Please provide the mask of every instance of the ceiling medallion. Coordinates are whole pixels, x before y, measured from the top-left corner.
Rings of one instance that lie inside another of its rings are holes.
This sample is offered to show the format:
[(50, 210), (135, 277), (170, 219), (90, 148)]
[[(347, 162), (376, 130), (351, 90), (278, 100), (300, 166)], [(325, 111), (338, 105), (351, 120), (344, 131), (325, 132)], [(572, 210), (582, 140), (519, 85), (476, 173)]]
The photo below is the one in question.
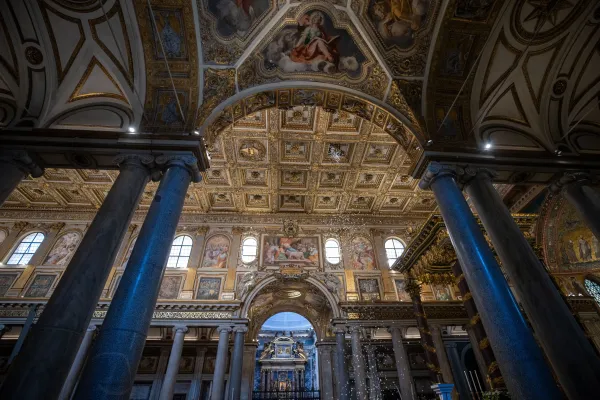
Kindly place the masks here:
[(25, 56), (28, 62), (33, 65), (38, 65), (42, 63), (43, 61), (43, 56), (41, 52), (38, 48), (32, 46), (28, 46), (25, 50)]
[(257, 141), (253, 140), (245, 141), (240, 145), (239, 154), (242, 159), (249, 161), (259, 161), (264, 159), (266, 153), (265, 146), (261, 143)]
[(287, 219), (283, 221), (283, 230), (287, 237), (295, 237), (298, 233), (298, 226), (297, 222), (292, 220)]

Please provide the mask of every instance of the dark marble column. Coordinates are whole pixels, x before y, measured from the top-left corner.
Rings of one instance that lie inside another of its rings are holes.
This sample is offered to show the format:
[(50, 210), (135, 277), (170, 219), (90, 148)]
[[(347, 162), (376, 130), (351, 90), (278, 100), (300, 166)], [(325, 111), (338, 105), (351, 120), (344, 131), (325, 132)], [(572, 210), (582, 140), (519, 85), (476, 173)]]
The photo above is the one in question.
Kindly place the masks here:
[(420, 333), (420, 341), (422, 346), (425, 351), (425, 356), (427, 365), (430, 371), (431, 378), (433, 383), (444, 383), (435, 345), (433, 339), (432, 334), (429, 328), (427, 318), (421, 300), (421, 286), (413, 279), (408, 279), (406, 286), (406, 291), (411, 297), (413, 306), (413, 310), (417, 324), (418, 329)]
[(493, 389), (505, 389), (505, 384), (493, 351), (490, 345), (478, 311), (476, 307), (467, 283), (465, 279), (459, 261), (453, 264), (452, 269), (456, 278), (458, 287), (461, 293), (465, 309), (469, 318), (467, 330), (471, 330), (476, 340), (473, 346), (478, 346), (472, 350), (475, 352), (480, 351), (485, 364), (487, 379)]
[(567, 199), (574, 207), (585, 223), (592, 231), (595, 236), (600, 239), (600, 193), (597, 191), (599, 179), (593, 175), (582, 172), (566, 173), (549, 188), (555, 193), (562, 191)]
[(335, 358), (336, 370), (336, 383), (339, 400), (349, 400), (349, 391), (348, 374), (345, 362), (345, 340), (346, 330), (342, 328), (335, 328), (336, 342)]
[(0, 398), (35, 398), (54, 399), (58, 397), (91, 319), (122, 240), (148, 181), (153, 157), (152, 156), (118, 156), (115, 161), (119, 164), (120, 173), (108, 194), (62, 276), (56, 288), (10, 370), (5, 383), (0, 390)]
[(229, 396), (228, 395), (229, 400), (239, 400), (241, 395), (242, 371), (244, 352), (244, 347), (245, 333), (249, 330), (245, 327), (238, 326), (233, 329), (234, 333), (234, 345), (231, 363), (230, 383)]
[(223, 400), (225, 391), (225, 377), (229, 344), (229, 335), (232, 329), (230, 326), (221, 326), (216, 329), (219, 333), (219, 339), (216, 358), (211, 395), (211, 400)]
[(399, 389), (402, 400), (414, 400), (414, 396), (415, 392), (408, 357), (402, 339), (402, 333), (400, 327), (393, 326), (387, 329), (391, 333), (393, 349), (395, 357), (395, 361), (399, 382)]
[[(457, 349), (456, 342), (444, 343), (445, 351), (448, 356), (448, 361), (451, 367), (454, 382), (456, 386), (457, 391), (461, 400), (472, 400), (469, 389), (469, 385), (467, 382)], [(475, 387), (473, 391), (477, 390)]]
[(532, 399), (558, 399), (562, 397), (544, 357), (523, 317), (498, 264), (485, 239), (481, 230), (456, 182), (458, 174), (464, 174), (464, 169), (432, 163), (428, 167), (420, 183), (422, 189), (431, 188), (435, 197), (471, 292), (511, 395), (515, 398), (526, 400)]
[[(488, 233), (496, 251), (533, 328), (563, 388), (571, 399), (595, 397), (600, 389), (600, 359), (545, 269), (512, 217), (492, 183), (494, 172), (486, 169), (467, 170), (464, 178), (466, 191), (478, 212), (483, 225)], [(596, 221), (600, 221), (600, 214), (595, 214)], [(600, 204), (596, 211), (600, 212)]]
[(129, 399), (137, 367), (141, 357), (147, 333), (154, 310), (163, 273), (187, 192), (192, 176), (197, 176), (196, 158), (189, 156), (176, 156), (169, 158), (160, 155), (156, 160), (157, 164), (166, 166), (166, 171), (157, 190), (136, 242), (128, 263), (92, 350), (75, 393), (74, 399)]
[(44, 171), (42, 168), (35, 163), (26, 151), (18, 150), (0, 150), (0, 207), (22, 180), (28, 175), (30, 175), (35, 178), (42, 176)]

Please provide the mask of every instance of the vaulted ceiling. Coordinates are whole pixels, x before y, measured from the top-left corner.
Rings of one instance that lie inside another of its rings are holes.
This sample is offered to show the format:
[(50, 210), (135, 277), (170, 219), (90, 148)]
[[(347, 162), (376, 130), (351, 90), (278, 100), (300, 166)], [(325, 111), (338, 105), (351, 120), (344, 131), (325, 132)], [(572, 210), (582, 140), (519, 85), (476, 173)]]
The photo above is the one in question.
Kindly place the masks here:
[[(200, 211), (275, 212), (279, 211), (409, 213), (433, 209), (414, 185), (415, 165), (428, 153), (484, 153), (483, 143), (492, 142), (496, 152), (535, 154), (545, 157), (592, 155), (600, 151), (600, 7), (594, 0), (478, 0), (339, 0), (317, 1), (271, 0), (150, 0), (110, 0), (8, 0), (0, 3), (0, 127), (127, 131), (133, 125), (139, 132), (178, 135), (199, 131), (212, 156), (211, 167), (189, 200)], [(327, 160), (329, 151), (345, 153), (347, 158), (333, 163)], [(327, 175), (340, 173), (340, 177), (327, 184)]]

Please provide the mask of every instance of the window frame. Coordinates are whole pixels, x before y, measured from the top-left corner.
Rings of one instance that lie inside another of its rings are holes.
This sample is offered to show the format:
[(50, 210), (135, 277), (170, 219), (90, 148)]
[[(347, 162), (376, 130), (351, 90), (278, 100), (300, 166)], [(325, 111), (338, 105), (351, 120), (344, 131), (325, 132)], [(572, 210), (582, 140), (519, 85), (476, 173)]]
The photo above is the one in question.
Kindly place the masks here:
[[(332, 237), (328, 237), (330, 238), (325, 239), (323, 246), (324, 250), (324, 257), (327, 262), (328, 263), (332, 265), (339, 265), (342, 261), (342, 250), (340, 241), (336, 238)], [(337, 262), (333, 262), (329, 260), (327, 253), (327, 243), (333, 241), (337, 245), (338, 253), (338, 260)]]
[[(47, 238), (45, 232), (41, 231), (31, 231), (21, 236), (20, 238), (13, 247), (8, 255), (5, 260), (5, 265), (15, 267), (28, 265), (31, 260), (35, 255), (39, 249), (41, 245)], [(17, 253), (17, 251), (26, 239), (34, 234), (34, 238), (31, 242), (27, 242), (28, 244), (27, 248), (24, 253)], [(21, 254), (21, 256), (18, 263), (9, 263), (11, 259), (16, 254)], [(32, 253), (27, 252), (30, 248), (31, 244), (35, 244), (34, 243), (38, 245)], [(38, 234), (42, 235), (42, 240), (38, 242), (33, 241)], [(22, 263), (23, 256), (31, 254), (26, 263)]]
[[(588, 294), (595, 300), (599, 307), (600, 305), (600, 284), (599, 280), (595, 277), (591, 276), (588, 276), (584, 277), (584, 287)], [(587, 282), (591, 282), (589, 283), (597, 287), (598, 293), (594, 293), (592, 290), (591, 292), (588, 286)]]
[[(180, 234), (175, 237), (172, 242), (169, 253), (166, 267), (172, 269), (183, 270), (188, 268), (191, 256), (192, 249), (194, 245), (193, 239), (190, 235), (184, 234)], [(180, 255), (184, 247), (189, 247), (189, 255)], [(180, 259), (182, 259), (187, 257), (187, 261), (184, 266), (179, 266)], [(178, 255), (172, 255), (173, 249), (175, 246), (179, 247)], [(169, 266), (169, 263), (173, 257), (176, 259), (175, 266)], [(175, 241), (180, 238), (184, 238), (181, 244), (176, 244)], [(189, 244), (185, 244), (185, 238), (189, 238), (191, 243)]]
[[(386, 238), (384, 242), (384, 249), (386, 256), (386, 260), (388, 264), (388, 268), (392, 269), (391, 268), (395, 261), (403, 255), (406, 249), (406, 245), (400, 238), (393, 236), (389, 236), (391, 237)], [(393, 244), (393, 241), (398, 241), (402, 247), (401, 251), (398, 255), (397, 253), (398, 249), (396, 246), (390, 247), (387, 246), (388, 242), (392, 242)], [(393, 250), (396, 255), (395, 259), (391, 259), (388, 254), (388, 249)]]
[[(248, 235), (242, 239), (240, 247), (240, 259), (243, 264), (250, 264), (254, 262), (258, 259), (259, 253), (259, 241), (256, 237), (252, 235)], [(245, 255), (244, 252), (244, 248), (251, 247), (253, 246), (245, 244), (245, 243), (250, 240), (254, 240), (255, 244), (253, 247), (254, 247), (255, 251), (255, 255)], [(244, 257), (254, 257), (250, 260), (244, 260)]]

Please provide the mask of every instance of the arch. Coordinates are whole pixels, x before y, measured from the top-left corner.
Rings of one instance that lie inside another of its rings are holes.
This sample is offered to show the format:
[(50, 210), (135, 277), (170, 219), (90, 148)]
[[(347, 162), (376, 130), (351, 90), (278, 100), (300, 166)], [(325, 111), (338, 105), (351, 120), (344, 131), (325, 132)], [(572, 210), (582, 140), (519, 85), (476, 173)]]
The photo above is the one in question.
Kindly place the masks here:
[(396, 236), (388, 236), (385, 240), (384, 244), (384, 248), (386, 252), (386, 259), (388, 263), (388, 268), (392, 266), (395, 260), (397, 260), (404, 252), (406, 248), (406, 245), (403, 240)]
[(193, 240), (191, 236), (186, 234), (180, 234), (175, 237), (172, 243), (169, 256), (167, 262), (167, 268), (187, 268), (189, 261), (193, 244)]
[[(330, 83), (298, 81), (286, 81), (261, 85), (244, 90), (228, 98), (215, 107), (203, 123), (200, 129), (207, 144), (212, 145), (224, 129), (240, 119), (255, 112), (276, 107), (283, 109), (301, 105), (320, 106), (329, 111), (341, 110), (358, 116), (375, 124), (393, 137), (409, 154), (411, 158), (415, 158), (415, 151), (420, 154), (421, 148), (427, 140), (414, 114), (403, 98), (401, 94), (397, 95), (400, 110), (380, 100), (353, 89), (341, 87)], [(421, 146), (411, 146), (414, 137)]]
[(278, 306), (273, 308), (266, 314), (255, 320), (251, 321), (249, 328), (249, 332), (248, 337), (254, 339), (255, 339), (266, 321), (273, 316), (282, 312), (293, 312), (307, 319), (312, 326), (318, 341), (324, 337), (324, 330), (318, 328), (321, 328), (315, 319), (311, 316), (299, 305), (291, 305), (289, 306)]
[(10, 251), (5, 263), (8, 265), (27, 265), (38, 250), (40, 246), (46, 238), (46, 232), (41, 231), (31, 231), (24, 234), (17, 240)]

